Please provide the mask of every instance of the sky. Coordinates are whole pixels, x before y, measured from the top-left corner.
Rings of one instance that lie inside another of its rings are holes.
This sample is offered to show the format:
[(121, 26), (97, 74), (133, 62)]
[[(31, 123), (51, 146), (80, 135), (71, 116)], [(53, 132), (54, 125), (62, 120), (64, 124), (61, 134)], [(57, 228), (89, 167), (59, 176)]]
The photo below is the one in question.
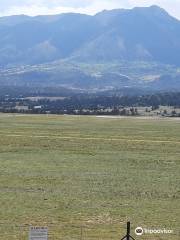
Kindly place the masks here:
[(180, 19), (180, 0), (0, 0), (0, 16), (4, 16), (15, 15), (23, 14), (33, 16), (39, 15), (56, 14), (67, 12), (74, 12), (90, 14), (92, 15), (105, 9), (126, 8), (132, 8), (136, 6), (146, 6), (157, 5), (163, 8), (176, 18)]

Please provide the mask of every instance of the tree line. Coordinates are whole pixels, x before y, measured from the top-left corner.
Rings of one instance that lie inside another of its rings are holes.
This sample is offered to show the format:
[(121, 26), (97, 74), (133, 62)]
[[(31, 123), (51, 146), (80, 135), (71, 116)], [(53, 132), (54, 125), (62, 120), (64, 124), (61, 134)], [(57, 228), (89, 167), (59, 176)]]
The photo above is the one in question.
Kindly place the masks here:
[[(110, 96), (94, 94), (77, 94), (73, 96), (68, 96), (62, 99), (53, 100), (50, 98), (46, 98), (46, 97), (38, 99), (35, 101), (28, 98), (18, 97), (10, 98), (12, 97), (0, 97), (0, 112), (11, 112), (24, 111), (34, 113), (44, 113), (48, 112), (62, 114), (60, 113), (75, 114), (104, 114), (102, 113), (117, 115), (117, 114), (124, 115), (138, 115), (137, 107), (152, 107), (152, 110), (158, 109), (159, 105), (167, 106), (180, 107), (180, 92), (171, 92), (169, 93), (161, 93), (145, 95), (131, 96), (120, 96), (112, 95)], [(23, 110), (23, 106), (27, 106), (29, 110)], [(129, 107), (128, 112), (125, 108)]]

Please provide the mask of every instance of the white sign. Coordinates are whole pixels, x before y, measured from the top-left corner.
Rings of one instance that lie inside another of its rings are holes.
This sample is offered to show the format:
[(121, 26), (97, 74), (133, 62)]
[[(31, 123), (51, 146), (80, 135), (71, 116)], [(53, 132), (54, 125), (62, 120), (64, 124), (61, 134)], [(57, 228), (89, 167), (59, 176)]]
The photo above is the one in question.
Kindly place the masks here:
[(48, 228), (46, 227), (30, 227), (29, 236), (29, 240), (48, 240)]

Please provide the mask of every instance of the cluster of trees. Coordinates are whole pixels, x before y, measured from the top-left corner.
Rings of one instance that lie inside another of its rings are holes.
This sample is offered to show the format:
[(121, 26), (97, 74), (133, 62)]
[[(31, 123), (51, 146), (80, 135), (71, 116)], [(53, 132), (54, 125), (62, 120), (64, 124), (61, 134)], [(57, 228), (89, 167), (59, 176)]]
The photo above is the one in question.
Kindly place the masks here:
[(36, 104), (44, 106), (44, 109), (49, 110), (78, 110), (87, 109), (91, 110), (106, 109), (110, 108), (111, 109), (118, 109), (124, 107), (136, 107), (140, 106), (145, 107), (152, 106), (152, 110), (158, 109), (159, 104), (160, 105), (169, 106), (180, 107), (180, 93), (163, 93), (159, 94), (156, 94), (140, 96), (108, 96), (88, 95), (87, 96), (83, 95), (70, 97), (64, 98), (66, 99), (60, 100), (52, 101), (48, 99), (42, 99), (37, 101)]
[[(40, 113), (44, 113), (48, 112), (52, 113), (61, 114), (67, 113), (68, 114), (99, 114), (122, 115), (138, 115), (138, 111), (137, 108), (141, 106), (144, 107), (152, 107), (152, 110), (158, 109), (159, 105), (169, 106), (180, 107), (180, 93), (163, 93), (147, 95), (139, 96), (108, 96), (95, 94), (83, 95), (83, 94), (66, 97), (62, 99), (54, 100), (45, 97), (39, 99), (35, 101), (28, 98), (18, 97), (20, 98), (0, 97), (0, 111), (5, 112), (15, 112), (19, 111), (23, 112)], [(23, 106), (28, 107), (28, 111), (25, 107), (23, 110)], [(22, 106), (22, 109), (19, 107)]]
[(78, 91), (73, 90), (61, 87), (36, 87), (18, 86), (1, 86), (0, 89), (0, 99), (3, 99), (8, 97), (12, 99), (13, 98), (23, 98), (31, 96), (31, 97), (36, 96), (44, 96), (52, 97), (59, 96), (59, 95), (63, 97), (72, 96), (76, 95)]

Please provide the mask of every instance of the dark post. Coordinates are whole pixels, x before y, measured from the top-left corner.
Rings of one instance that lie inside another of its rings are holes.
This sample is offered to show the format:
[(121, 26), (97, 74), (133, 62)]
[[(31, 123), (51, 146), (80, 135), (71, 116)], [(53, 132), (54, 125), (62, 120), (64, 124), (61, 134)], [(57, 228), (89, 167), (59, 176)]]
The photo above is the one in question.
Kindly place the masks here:
[(127, 235), (127, 240), (130, 240), (130, 222), (127, 222), (127, 234), (126, 237)]
[(131, 240), (129, 239), (135, 240), (130, 234), (130, 222), (127, 222), (127, 234), (120, 240)]

